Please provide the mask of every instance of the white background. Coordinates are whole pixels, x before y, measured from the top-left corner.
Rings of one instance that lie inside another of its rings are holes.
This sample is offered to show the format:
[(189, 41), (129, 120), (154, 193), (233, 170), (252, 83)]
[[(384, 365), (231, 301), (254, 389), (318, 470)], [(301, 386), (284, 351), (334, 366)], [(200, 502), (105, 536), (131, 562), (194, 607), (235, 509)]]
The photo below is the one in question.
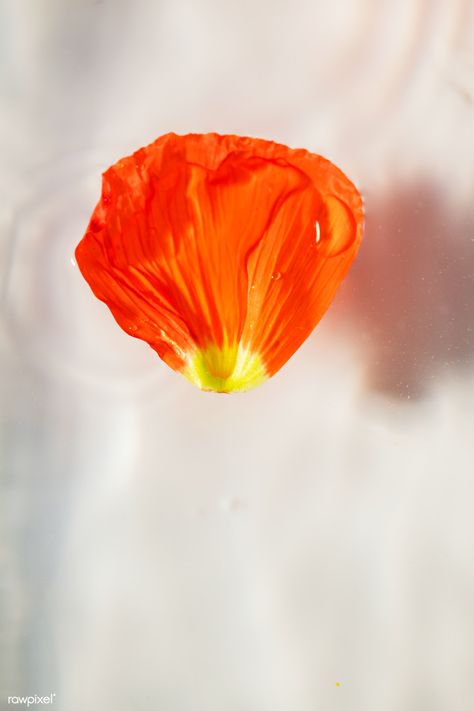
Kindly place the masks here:
[[(474, 445), (473, 440), (474, 390), (474, 3), (470, 0), (272, 0), (195, 0), (0, 0), (0, 259), (2, 284), (1, 369), (2, 447), (0, 707), (9, 695), (56, 693), (55, 708), (61, 711), (469, 711), (474, 707)], [(99, 194), (102, 169), (170, 129), (178, 133), (214, 131), (258, 136), (317, 151), (337, 163), (364, 191), (368, 225), (359, 258), (322, 324), (281, 372), (261, 388), (239, 396), (203, 394), (167, 368), (145, 344), (122, 333), (103, 304), (95, 300), (71, 259)]]

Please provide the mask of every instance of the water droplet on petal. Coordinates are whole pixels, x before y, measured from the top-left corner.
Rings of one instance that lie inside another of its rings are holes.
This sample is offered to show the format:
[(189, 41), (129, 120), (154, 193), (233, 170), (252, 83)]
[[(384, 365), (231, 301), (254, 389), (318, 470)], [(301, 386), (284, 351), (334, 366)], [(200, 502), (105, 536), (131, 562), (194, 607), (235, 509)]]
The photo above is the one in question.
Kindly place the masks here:
[(138, 328), (135, 324), (129, 324), (127, 327), (128, 330), (133, 333), (134, 331), (135, 333), (138, 329)]
[(316, 244), (319, 244), (321, 237), (320, 225), (318, 221), (316, 221), (315, 225), (316, 235), (316, 239), (315, 237)]
[(271, 279), (277, 281), (275, 280), (279, 280), (282, 276), (281, 272), (277, 271), (272, 274)]
[(105, 224), (105, 220), (101, 217), (101, 218), (94, 216), (93, 216), (90, 222), (88, 227), (88, 231), (95, 233), (97, 233), (101, 232), (104, 228)]
[(77, 267), (77, 263), (74, 257), (71, 257), (70, 260), (70, 262), (73, 267)]
[[(352, 246), (355, 240), (357, 235), (356, 225), (353, 214), (347, 205), (341, 200), (335, 196), (331, 195), (327, 195), (324, 199), (324, 214), (321, 218), (322, 224), (316, 230), (316, 242), (319, 252), (326, 257), (333, 257), (341, 254)], [(315, 225), (319, 225), (318, 221)]]

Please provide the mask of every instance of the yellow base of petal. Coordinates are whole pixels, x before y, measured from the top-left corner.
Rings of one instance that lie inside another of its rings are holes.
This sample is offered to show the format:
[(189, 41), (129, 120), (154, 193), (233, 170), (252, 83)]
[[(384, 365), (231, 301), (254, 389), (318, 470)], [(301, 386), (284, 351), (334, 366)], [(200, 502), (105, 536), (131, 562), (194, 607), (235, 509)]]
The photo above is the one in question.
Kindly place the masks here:
[(187, 379), (202, 390), (226, 393), (245, 391), (253, 388), (264, 382), (268, 377), (260, 355), (243, 348), (239, 343), (232, 345), (225, 345), (221, 348), (212, 345), (205, 349), (199, 350), (192, 358), (189, 365), (182, 373)]

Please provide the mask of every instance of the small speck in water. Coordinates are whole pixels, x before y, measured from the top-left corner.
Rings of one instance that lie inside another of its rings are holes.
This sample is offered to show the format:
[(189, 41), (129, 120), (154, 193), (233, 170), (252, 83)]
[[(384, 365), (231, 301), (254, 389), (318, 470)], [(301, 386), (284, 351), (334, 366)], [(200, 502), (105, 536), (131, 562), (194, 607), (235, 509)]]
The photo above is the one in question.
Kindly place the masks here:
[(340, 687), (341, 685), (342, 684), (338, 681), (335, 682), (336, 687)]
[(224, 498), (218, 503), (221, 509), (226, 512), (233, 513), (242, 512), (246, 508), (245, 503), (243, 500), (236, 497), (230, 497), (228, 498)]

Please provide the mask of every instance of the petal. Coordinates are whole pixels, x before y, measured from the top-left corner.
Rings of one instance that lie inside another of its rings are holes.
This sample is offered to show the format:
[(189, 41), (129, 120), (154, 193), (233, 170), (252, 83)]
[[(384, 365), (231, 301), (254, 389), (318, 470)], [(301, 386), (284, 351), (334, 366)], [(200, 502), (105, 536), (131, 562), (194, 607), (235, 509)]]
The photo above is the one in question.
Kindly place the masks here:
[(182, 136), (169, 134), (110, 168), (103, 176), (103, 193), (84, 237), (76, 251), (78, 265), (96, 295), (108, 305), (120, 326), (130, 333), (148, 342), (171, 367), (180, 371), (200, 388), (224, 391), (249, 389), (277, 371), (309, 334), (326, 309), (356, 253), (361, 234), (362, 206), (358, 192), (339, 170), (320, 157), (262, 140), (212, 134)]

